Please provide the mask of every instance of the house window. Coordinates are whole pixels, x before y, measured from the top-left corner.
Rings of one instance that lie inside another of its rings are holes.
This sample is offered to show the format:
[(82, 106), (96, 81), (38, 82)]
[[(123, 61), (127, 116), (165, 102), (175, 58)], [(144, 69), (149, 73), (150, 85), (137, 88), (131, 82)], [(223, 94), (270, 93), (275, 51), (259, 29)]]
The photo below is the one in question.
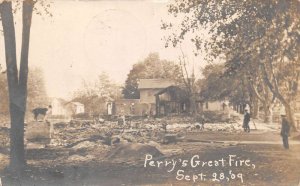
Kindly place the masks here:
[(208, 109), (208, 102), (206, 102), (206, 106), (205, 104), (206, 109)]

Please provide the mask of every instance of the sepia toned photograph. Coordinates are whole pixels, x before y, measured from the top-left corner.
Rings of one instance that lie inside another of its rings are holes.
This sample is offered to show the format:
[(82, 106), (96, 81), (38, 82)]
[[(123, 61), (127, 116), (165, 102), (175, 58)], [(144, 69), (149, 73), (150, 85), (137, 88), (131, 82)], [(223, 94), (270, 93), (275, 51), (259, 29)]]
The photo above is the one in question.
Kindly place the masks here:
[(0, 0), (0, 186), (300, 186), (300, 0)]

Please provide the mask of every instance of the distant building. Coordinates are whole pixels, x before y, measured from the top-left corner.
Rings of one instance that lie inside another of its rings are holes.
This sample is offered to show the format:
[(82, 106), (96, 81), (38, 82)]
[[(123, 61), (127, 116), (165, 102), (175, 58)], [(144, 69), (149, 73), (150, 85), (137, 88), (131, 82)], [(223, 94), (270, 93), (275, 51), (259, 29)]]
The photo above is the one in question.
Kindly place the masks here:
[(76, 114), (80, 114), (85, 112), (84, 107), (85, 106), (81, 103), (77, 102), (69, 102), (65, 104), (65, 107), (67, 111), (72, 113), (72, 115)]
[(52, 98), (51, 101), (52, 111), (52, 115), (56, 116), (60, 116), (68, 114), (67, 113), (65, 108), (65, 104), (68, 102), (60, 98)]
[(52, 107), (51, 119), (52, 118), (70, 118), (74, 115), (84, 113), (85, 111), (84, 106), (82, 103), (76, 102), (68, 102), (63, 99), (59, 98), (52, 98), (50, 103)]
[(138, 89), (140, 93), (140, 102), (143, 103), (155, 104), (155, 94), (156, 94), (160, 91), (170, 86), (175, 84), (174, 82), (168, 79), (140, 79), (138, 87)]
[(205, 111), (226, 111), (224, 110), (228, 109), (229, 105), (229, 102), (227, 101), (222, 101), (216, 100), (218, 101), (206, 101), (202, 103), (202, 110)]
[(114, 101), (113, 114), (120, 115), (133, 115), (140, 116), (151, 115), (155, 115), (156, 111), (156, 97), (155, 95), (159, 92), (168, 87), (175, 84), (174, 82), (168, 79), (140, 79), (138, 85), (138, 89), (140, 93), (140, 99), (119, 99)]
[(159, 92), (168, 87), (175, 84), (172, 80), (166, 79), (140, 79), (139, 82), (138, 89), (140, 93), (140, 104), (147, 105), (148, 105), (148, 107), (144, 112), (145, 115), (155, 115), (156, 113), (156, 99), (155, 95)]
[(114, 108), (112, 113), (114, 114), (121, 115), (136, 115), (140, 116), (143, 115), (143, 110), (147, 110), (147, 104), (145, 109), (139, 107), (141, 107), (140, 100), (138, 99), (119, 99), (117, 100), (116, 100), (113, 108)]
[(157, 93), (155, 94), (156, 100), (156, 115), (163, 115), (176, 114), (185, 113), (189, 112), (190, 102), (189, 103), (189, 98), (187, 92), (180, 88), (176, 86), (170, 86), (168, 87), (163, 89)]

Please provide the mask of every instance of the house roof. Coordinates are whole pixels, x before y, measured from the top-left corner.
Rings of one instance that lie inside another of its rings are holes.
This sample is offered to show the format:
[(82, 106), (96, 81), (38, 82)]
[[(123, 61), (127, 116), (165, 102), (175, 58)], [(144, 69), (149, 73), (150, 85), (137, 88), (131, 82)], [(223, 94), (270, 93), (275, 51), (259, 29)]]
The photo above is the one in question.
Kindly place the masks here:
[(70, 102), (70, 103), (75, 105), (78, 106), (82, 106), (85, 105), (79, 102)]
[(170, 95), (172, 100), (175, 101), (175, 100), (179, 101), (188, 100), (188, 95), (186, 91), (176, 86), (170, 86), (168, 87), (163, 89), (154, 95), (156, 96), (163, 95), (161, 94), (168, 93)]
[(170, 91), (175, 92), (182, 92), (184, 91), (180, 88), (176, 86), (169, 86), (165, 88), (156, 93), (155, 95), (160, 95), (165, 93), (169, 91), (170, 93)]
[(166, 79), (141, 79), (140, 78), (139, 83), (138, 89), (150, 89), (161, 88), (159, 89), (168, 87), (175, 84), (174, 83), (172, 80)]

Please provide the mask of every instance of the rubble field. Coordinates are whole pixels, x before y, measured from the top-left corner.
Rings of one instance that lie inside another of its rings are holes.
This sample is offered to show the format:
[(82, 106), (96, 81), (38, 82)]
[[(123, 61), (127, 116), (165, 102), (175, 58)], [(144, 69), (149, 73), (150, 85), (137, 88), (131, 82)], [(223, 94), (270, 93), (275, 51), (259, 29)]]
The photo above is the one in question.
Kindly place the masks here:
[[(244, 149), (248, 147), (237, 143), (240, 140), (259, 140), (263, 141), (268, 140), (274, 140), (280, 142), (279, 130), (280, 128), (279, 124), (265, 124), (257, 120), (251, 122), (249, 126), (253, 129), (251, 133), (244, 133), (242, 127), (242, 115), (232, 120), (224, 122), (215, 122), (205, 123), (204, 129), (197, 127), (202, 124), (190, 117), (142, 118), (127, 120), (125, 124), (118, 121), (101, 120), (101, 122), (96, 122), (92, 120), (75, 120), (68, 122), (52, 122), (52, 129), (49, 140), (37, 139), (26, 140), (26, 150), (27, 162), (30, 168), (31, 175), (33, 180), (45, 181), (50, 184), (53, 177), (59, 177), (67, 174), (70, 176), (68, 172), (64, 167), (91, 167), (98, 166), (97, 171), (110, 172), (115, 171), (125, 175), (128, 173), (122, 172), (124, 167), (129, 167), (133, 169), (138, 173), (146, 154), (152, 154), (153, 158), (160, 159), (182, 156), (186, 156), (193, 152), (198, 153), (202, 153), (217, 149), (228, 149), (234, 147)], [(9, 147), (9, 129), (6, 127), (0, 127), (0, 167), (2, 172), (8, 163)], [(161, 176), (165, 179), (165, 175), (153, 172), (153, 176)], [(224, 141), (233, 141), (229, 143), (224, 143)], [(48, 176), (50, 170), (52, 176)], [(139, 173), (145, 174), (144, 170)], [(120, 178), (122, 183), (124, 178)], [(31, 125), (30, 121), (27, 126)], [(297, 140), (297, 136), (293, 139)]]
[[(168, 149), (169, 145), (188, 140), (192, 141), (191, 136), (207, 136), (204, 140), (222, 140), (222, 137), (234, 133), (239, 134), (243, 133), (242, 128), (242, 117), (237, 117), (233, 120), (226, 122), (205, 123), (204, 129), (199, 129), (200, 122), (190, 117), (166, 117), (164, 118), (142, 118), (131, 120), (127, 120), (125, 124), (121, 123), (117, 120), (110, 121), (101, 119), (101, 122), (96, 122), (92, 120), (73, 120), (69, 122), (57, 121), (52, 123), (53, 129), (50, 140), (34, 139), (26, 140), (27, 155), (30, 163), (36, 164), (41, 161), (36, 162), (31, 153), (37, 149), (47, 149), (59, 152), (55, 160), (56, 164), (67, 162), (71, 163), (74, 162), (101, 161), (113, 156), (108, 153), (116, 153), (115, 148), (119, 148), (120, 145), (124, 145), (129, 143), (134, 144), (148, 145), (153, 147), (166, 156), (173, 155), (175, 151), (179, 153), (183, 150), (177, 149)], [(2, 156), (7, 156), (9, 144), (8, 127), (0, 127), (0, 152)], [(279, 126), (274, 124), (270, 127), (256, 120), (255, 128), (249, 124), (253, 130), (278, 132)], [(222, 133), (221, 137), (213, 138), (209, 137), (211, 133)], [(39, 129), (30, 133), (44, 133)], [(26, 128), (35, 128), (29, 126), (34, 124), (29, 122)], [(42, 160), (47, 161), (46, 157)], [(131, 155), (138, 154), (136, 152)]]

